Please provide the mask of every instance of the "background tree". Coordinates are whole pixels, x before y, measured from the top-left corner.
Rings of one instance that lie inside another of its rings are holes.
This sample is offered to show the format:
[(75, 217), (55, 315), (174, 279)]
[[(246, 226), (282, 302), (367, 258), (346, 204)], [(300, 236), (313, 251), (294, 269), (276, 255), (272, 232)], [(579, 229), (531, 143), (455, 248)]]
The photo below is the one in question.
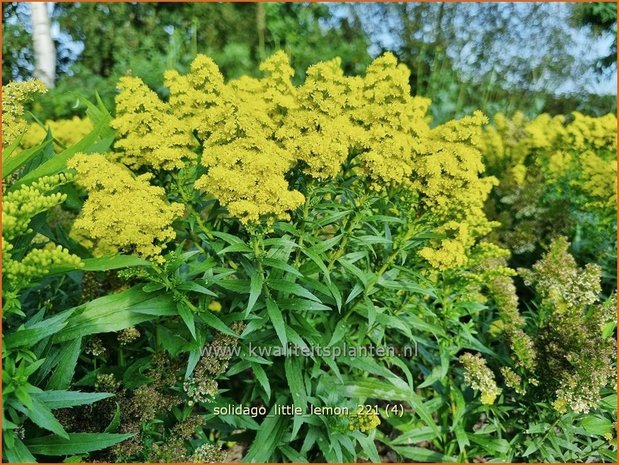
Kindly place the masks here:
[(469, 113), (478, 108), (491, 114), (497, 111), (512, 113), (516, 109), (527, 109), (532, 115), (545, 111), (556, 112), (567, 107), (569, 112), (580, 108), (574, 107), (574, 94), (578, 94), (585, 108), (596, 114), (614, 110), (614, 98), (596, 99), (587, 82), (592, 79), (591, 71), (596, 60), (592, 31), (581, 31), (573, 25), (574, 5), (538, 3), (385, 3), (369, 5), (362, 10), (363, 23), (373, 39), (374, 54), (386, 50), (396, 50), (400, 59), (411, 68), (411, 86), (417, 94), (433, 97), (435, 117), (441, 120)]
[(56, 52), (53, 40), (51, 34), (51, 24), (48, 9), (48, 3), (44, 2), (30, 2), (33, 44), (35, 63), (34, 76), (50, 88), (54, 88), (56, 73)]
[[(615, 111), (617, 101), (608, 86), (603, 90), (595, 81), (612, 81), (615, 52), (599, 46), (601, 40), (607, 40), (614, 27), (615, 4), (588, 4), (582, 7), (568, 4), (460, 3), (319, 4), (279, 3), (99, 3), (57, 2), (53, 9), (57, 67), (57, 90), (48, 94), (37, 114), (43, 118), (67, 117), (75, 111), (78, 93), (92, 99), (96, 89), (107, 104), (112, 105), (117, 79), (128, 72), (140, 77), (164, 98), (167, 92), (158, 71), (163, 68), (184, 71), (196, 53), (207, 53), (218, 63), (227, 78), (256, 74), (258, 62), (276, 50), (284, 49), (292, 58), (298, 84), (309, 64), (337, 56), (342, 57), (344, 70), (350, 74), (361, 73), (372, 57), (391, 49), (411, 70), (411, 82), (413, 93), (430, 97), (433, 102), (431, 112), (436, 122), (466, 115), (479, 108), (490, 115), (500, 111), (510, 114), (524, 109), (531, 117), (541, 112), (566, 113), (577, 110), (596, 115)], [(34, 69), (28, 4), (6, 2), (3, 6), (4, 52), (3, 82), (31, 77)], [(594, 74), (597, 59), (608, 65), (603, 73)]]
[(592, 2), (590, 3), (580, 3), (574, 6), (573, 17), (572, 17), (574, 24), (578, 27), (589, 29), (592, 33), (598, 36), (605, 36), (610, 39), (611, 45), (608, 53), (597, 60), (597, 69), (601, 74), (612, 70), (616, 70), (617, 40), (617, 3), (613, 2)]
[[(45, 119), (65, 117), (75, 111), (77, 93), (92, 99), (96, 89), (107, 104), (112, 105), (116, 80), (127, 72), (140, 77), (163, 97), (167, 92), (159, 71), (163, 68), (184, 71), (198, 52), (208, 54), (216, 60), (227, 78), (257, 73), (258, 63), (276, 50), (285, 49), (293, 59), (297, 82), (304, 78), (305, 69), (314, 62), (341, 56), (346, 72), (360, 73), (370, 61), (367, 36), (357, 18), (336, 17), (329, 6), (322, 4), (307, 5), (280, 3), (261, 4), (241, 3), (74, 3), (54, 3), (53, 18), (58, 27), (60, 40), (56, 42), (59, 75), (57, 90), (46, 95), (37, 114)], [(5, 5), (3, 17), (5, 44), (32, 32), (29, 26), (19, 26), (29, 22), (30, 9), (25, 5), (14, 3)], [(24, 43), (19, 54), (15, 51), (8, 51), (10, 72), (3, 74), (3, 81), (31, 76), (32, 46)]]
[(33, 46), (32, 42), (29, 9), (27, 4), (14, 2), (2, 3), (2, 27), (3, 31), (2, 52), (2, 82), (5, 84), (12, 80), (23, 79), (33, 75), (34, 67)]

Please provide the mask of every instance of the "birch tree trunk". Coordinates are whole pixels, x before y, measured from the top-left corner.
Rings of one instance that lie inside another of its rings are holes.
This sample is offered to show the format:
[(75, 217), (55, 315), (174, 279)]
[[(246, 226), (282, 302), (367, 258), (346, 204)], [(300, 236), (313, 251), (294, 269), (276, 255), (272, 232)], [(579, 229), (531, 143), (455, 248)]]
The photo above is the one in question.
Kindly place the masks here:
[(258, 40), (258, 52), (260, 60), (266, 59), (265, 52), (265, 41), (266, 19), (266, 14), (264, 6), (262, 3), (256, 3), (256, 20)]
[(47, 87), (52, 88), (54, 87), (56, 64), (56, 50), (51, 35), (51, 27), (47, 2), (30, 2), (31, 12), (32, 29), (35, 64), (34, 76), (42, 81)]

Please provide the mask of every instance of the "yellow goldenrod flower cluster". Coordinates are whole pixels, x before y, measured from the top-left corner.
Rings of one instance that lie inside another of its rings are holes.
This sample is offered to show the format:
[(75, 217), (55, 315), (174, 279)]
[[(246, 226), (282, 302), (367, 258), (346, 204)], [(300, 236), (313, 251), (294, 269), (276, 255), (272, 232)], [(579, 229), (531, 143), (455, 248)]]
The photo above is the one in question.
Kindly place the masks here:
[(24, 105), (35, 93), (45, 93), (47, 90), (43, 83), (37, 80), (33, 80), (22, 82), (13, 82), (9, 83), (3, 87), (2, 116), (2, 147), (4, 148), (16, 142), (28, 129), (28, 123), (22, 118), (25, 112)]
[(105, 154), (77, 154), (69, 161), (68, 166), (77, 170), (76, 183), (88, 193), (88, 197), (71, 231), (71, 235), (93, 249), (96, 255), (111, 254), (121, 251), (128, 253), (135, 253), (145, 258), (162, 261), (160, 254), (165, 247), (165, 243), (175, 238), (175, 233), (170, 224), (182, 215), (184, 211), (183, 205), (175, 203), (170, 204), (165, 200), (165, 189), (149, 184), (150, 174), (135, 176), (126, 167), (108, 160)]
[[(45, 126), (50, 130), (53, 137), (61, 144), (66, 147), (70, 146), (78, 142), (90, 133), (93, 129), (92, 121), (88, 118), (81, 118), (75, 115), (72, 119), (49, 120), (45, 122)], [(24, 149), (40, 144), (46, 136), (47, 130), (36, 123), (31, 123), (23, 137), (20, 144)], [(61, 147), (55, 143), (55, 149), (59, 150)]]
[(436, 269), (448, 269), (466, 264), (468, 260), (466, 252), (471, 248), (477, 238), (486, 234), (498, 224), (487, 220), (483, 208), (486, 200), (493, 186), (498, 183), (494, 177), (479, 177), (484, 169), (480, 152), (478, 148), (482, 125), (486, 122), (486, 118), (477, 111), (473, 116), (450, 122), (431, 130), (420, 157), (416, 160), (418, 175), (412, 185), (421, 193), (422, 201), (436, 217), (444, 222), (435, 232), (446, 234), (446, 238), (439, 241), (436, 247), (422, 249), (421, 253)]
[(414, 172), (417, 168), (415, 158), (428, 147), (423, 139), (430, 130), (425, 115), (430, 103), (429, 99), (411, 96), (409, 81), (410, 72), (406, 66), (398, 63), (394, 55), (387, 53), (370, 63), (355, 100), (358, 109), (354, 117), (364, 130), (365, 136), (362, 140), (362, 146), (365, 150), (359, 156), (359, 161), (365, 175), (375, 182), (373, 187), (377, 189), (390, 184), (407, 186), (419, 175)]
[(27, 286), (31, 280), (48, 274), (53, 266), (64, 267), (71, 269), (80, 268), (83, 264), (80, 258), (72, 254), (66, 249), (59, 245), (54, 244), (46, 238), (41, 237), (37, 244), (30, 248), (20, 259), (15, 259), (15, 241), (31, 234), (30, 222), (34, 216), (66, 201), (66, 194), (52, 191), (72, 180), (71, 176), (62, 174), (40, 178), (30, 185), (24, 185), (6, 194), (3, 199), (2, 206), (2, 252), (3, 272), (13, 289), (17, 289)]
[(494, 173), (506, 173), (501, 180), (501, 184), (522, 186), (528, 178), (530, 183), (546, 181), (552, 183), (565, 179), (591, 199), (591, 206), (614, 209), (616, 201), (616, 144), (617, 124), (616, 115), (610, 114), (600, 117), (589, 117), (574, 111), (571, 122), (562, 116), (551, 117), (545, 113), (530, 121), (521, 114), (516, 114), (510, 121), (501, 114), (496, 115), (494, 119), (495, 124), (486, 128), (482, 142), (484, 157), (490, 171)]
[(370, 431), (377, 428), (381, 424), (380, 417), (373, 408), (370, 412), (356, 412), (348, 415), (348, 419), (349, 423), (348, 427), (349, 431), (357, 431), (365, 432)]
[(169, 103), (175, 116), (179, 122), (183, 122), (190, 128), (195, 129), (200, 140), (206, 140), (214, 133), (214, 139), (219, 140), (223, 137), (217, 133), (228, 124), (230, 128), (235, 123), (227, 119), (233, 115), (230, 115), (224, 101), (234, 96), (232, 95), (224, 95), (228, 89), (216, 64), (209, 58), (203, 55), (198, 55), (191, 64), (190, 73), (184, 76), (175, 71), (166, 71), (164, 75), (166, 85), (170, 90)]
[(43, 276), (49, 273), (54, 266), (72, 269), (77, 269), (82, 267), (83, 263), (80, 258), (72, 254), (62, 246), (49, 242), (43, 249), (32, 249), (19, 261), (9, 261), (5, 266), (5, 272), (9, 278), (20, 277), (31, 279)]
[(148, 164), (166, 169), (178, 168), (185, 159), (180, 153), (180, 147), (191, 148), (187, 140), (170, 149), (171, 130), (159, 126), (170, 126), (172, 117), (176, 134), (195, 134), (202, 147), (201, 161), (207, 172), (194, 183), (196, 187), (216, 197), (229, 213), (245, 224), (290, 218), (290, 213), (305, 202), (304, 193), (291, 188), (288, 175), (302, 171), (317, 180), (353, 176), (374, 191), (393, 190), (408, 198), (418, 198), (419, 213), (433, 218), (432, 223), (443, 236), (420, 253), (437, 269), (449, 269), (467, 264), (469, 249), (495, 225), (487, 220), (482, 209), (485, 200), (495, 181), (492, 177), (480, 178), (483, 171), (478, 139), (486, 119), (481, 113), (431, 129), (426, 112), (431, 101), (410, 95), (409, 70), (388, 53), (376, 59), (363, 77), (345, 77), (338, 58), (308, 68), (305, 83), (295, 87), (292, 82), (293, 70), (285, 53), (278, 52), (261, 64), (262, 79), (244, 77), (226, 83), (216, 64), (206, 56), (198, 55), (186, 75), (171, 70), (165, 73), (165, 82), (170, 91), (169, 101), (165, 104), (137, 78), (123, 78), (117, 101), (118, 116), (114, 123), (122, 140), (115, 147), (122, 151), (119, 160), (132, 167)]
[(306, 165), (305, 172), (314, 178), (323, 179), (332, 178), (339, 174), (342, 165), (348, 157), (352, 146), (358, 143), (359, 137), (363, 132), (351, 122), (351, 112), (354, 108), (354, 93), (359, 83), (357, 79), (345, 77), (340, 66), (340, 60), (337, 58), (330, 61), (316, 64), (308, 68), (306, 80), (296, 93), (290, 93), (295, 99), (288, 103), (287, 117), (276, 133), (276, 137), (283, 142), (289, 153), (294, 154)]
[[(617, 121), (614, 114), (593, 118), (576, 112), (569, 116), (551, 116), (544, 114), (529, 121), (521, 112), (509, 119), (500, 113), (494, 117), (494, 124), (486, 127), (481, 145), (487, 170), (501, 181), (493, 192), (487, 209), (502, 225), (497, 231), (498, 241), (516, 254), (530, 253), (535, 250), (544, 239), (559, 235), (578, 236), (590, 238), (583, 254), (600, 262), (608, 252), (608, 244), (600, 238), (614, 236), (616, 229), (617, 170), (616, 149)], [(574, 230), (576, 224), (580, 224), (578, 232)], [(592, 239), (594, 235), (601, 239)]]
[(40, 178), (32, 184), (22, 186), (4, 196), (2, 206), (2, 212), (3, 238), (10, 241), (19, 236), (24, 235), (30, 232), (29, 225), (30, 221), (34, 216), (55, 206), (60, 204), (66, 200), (66, 195), (58, 192), (52, 193), (49, 192), (72, 180), (72, 176), (63, 174)]
[(565, 135), (565, 117), (560, 115), (552, 117), (547, 114), (543, 114), (528, 122), (522, 118), (522, 122), (526, 133), (525, 144), (529, 150), (536, 149), (550, 149), (557, 144), (564, 141)]
[(230, 143), (205, 148), (202, 162), (209, 169), (207, 174), (203, 176), (196, 182), (196, 186), (215, 195), (222, 204), (226, 206), (230, 214), (238, 218), (244, 223), (256, 223), (264, 215), (282, 219), (289, 218), (288, 211), (293, 210), (303, 203), (304, 195), (295, 190), (289, 190), (289, 186), (284, 176), (290, 167), (290, 161), (285, 150), (271, 140), (261, 139), (240, 138)]
[[(199, 55), (192, 64), (190, 73), (184, 77), (175, 72), (166, 72), (166, 82), (171, 91), (170, 102), (177, 119), (195, 130), (203, 144), (202, 163), (209, 171), (196, 182), (197, 187), (214, 195), (231, 214), (245, 223), (259, 222), (261, 217), (288, 218), (288, 211), (295, 209), (304, 201), (304, 196), (298, 191), (290, 190), (285, 175), (292, 166), (295, 157), (274, 140), (275, 124), (271, 116), (279, 104), (273, 98), (274, 92), (282, 85), (282, 81), (269, 76), (261, 82), (244, 79), (245, 83), (259, 91), (256, 95), (250, 95), (248, 90), (238, 91), (238, 82), (226, 85), (218, 68), (210, 58)], [(275, 63), (275, 57), (267, 68), (288, 73), (282, 64)], [(277, 88), (268, 93), (268, 85)]]
[(119, 161), (132, 168), (139, 168), (145, 165), (157, 169), (169, 170), (182, 167), (186, 161), (195, 158), (191, 149), (194, 144), (190, 129), (173, 115), (169, 104), (162, 102), (157, 95), (144, 84), (139, 78), (127, 76), (120, 79), (118, 86), (120, 91), (116, 99), (116, 118), (112, 121), (112, 125), (117, 131), (117, 140), (114, 147), (121, 152), (118, 155)]
[[(259, 68), (266, 76), (260, 80), (253, 80), (256, 84), (262, 86), (264, 94), (264, 101), (268, 107), (268, 112), (271, 119), (278, 126), (282, 124), (283, 120), (289, 118), (288, 110), (295, 108), (297, 106), (296, 99), (296, 89), (291, 80), (294, 75), (294, 70), (290, 64), (287, 56), (284, 51), (279, 51), (261, 63)], [(252, 98), (256, 93), (258, 87), (249, 85), (247, 97)], [(233, 83), (238, 90), (243, 86), (243, 78), (241, 78), (238, 83)]]
[(222, 309), (222, 304), (218, 301), (213, 300), (213, 301), (210, 302), (207, 307), (208, 309), (209, 310), (213, 312), (220, 312)]
[(480, 354), (465, 353), (458, 358), (464, 367), (464, 375), (466, 384), (472, 388), (481, 392), (481, 403), (488, 405), (493, 404), (497, 397), (502, 391), (496, 384), (493, 372), (487, 367), (486, 362)]
[(590, 199), (586, 206), (594, 208), (599, 208), (610, 212), (615, 210), (617, 199), (617, 162), (616, 158), (607, 159), (603, 158), (592, 151), (588, 151), (583, 154), (581, 165), (582, 171), (579, 183)]
[(573, 114), (574, 120), (566, 126), (566, 140), (570, 142), (576, 149), (583, 150), (588, 148), (601, 149), (616, 150), (617, 120), (615, 114), (610, 114), (600, 117), (593, 117), (574, 112)]

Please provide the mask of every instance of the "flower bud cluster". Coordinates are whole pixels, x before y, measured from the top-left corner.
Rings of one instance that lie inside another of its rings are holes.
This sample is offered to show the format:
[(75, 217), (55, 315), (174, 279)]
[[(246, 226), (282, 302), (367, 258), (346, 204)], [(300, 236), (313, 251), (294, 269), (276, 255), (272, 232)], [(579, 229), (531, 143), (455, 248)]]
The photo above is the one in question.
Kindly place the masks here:
[(20, 247), (27, 247), (23, 250), (15, 250), (16, 240), (32, 233), (30, 226), (31, 221), (35, 216), (48, 210), (64, 202), (66, 198), (66, 194), (51, 191), (72, 180), (72, 175), (60, 174), (42, 177), (30, 184), (20, 186), (5, 195), (2, 204), (2, 250), (3, 276), (8, 280), (8, 288), (15, 290), (25, 287), (34, 280), (48, 274), (54, 269), (79, 269), (84, 265), (79, 257), (70, 253), (67, 249), (50, 241), (44, 236), (36, 235), (31, 239), (30, 248), (20, 242)]
[(568, 251), (569, 244), (566, 239), (560, 237), (552, 242), (546, 255), (529, 270), (520, 270), (526, 284), (532, 287), (538, 296), (541, 313), (547, 317), (540, 322), (539, 336), (536, 341), (537, 351), (539, 355), (539, 378), (548, 394), (555, 397), (553, 405), (560, 412), (565, 412), (568, 408), (577, 413), (586, 413), (599, 406), (601, 389), (615, 382), (616, 343), (613, 337), (604, 334), (604, 329), (607, 324), (616, 322), (616, 294), (600, 303), (600, 285), (601, 271), (598, 266), (590, 264), (581, 269)]
[(376, 427), (381, 423), (379, 415), (373, 410), (370, 412), (359, 412), (353, 413), (348, 415), (348, 419), (349, 423), (348, 427), (349, 431), (353, 431), (357, 430), (363, 432), (367, 432), (377, 428)]
[(2, 114), (2, 145), (3, 149), (17, 141), (28, 129), (28, 123), (23, 118), (25, 111), (24, 104), (36, 93), (44, 93), (48, 90), (40, 80), (31, 80), (22, 82), (13, 82), (3, 85)]

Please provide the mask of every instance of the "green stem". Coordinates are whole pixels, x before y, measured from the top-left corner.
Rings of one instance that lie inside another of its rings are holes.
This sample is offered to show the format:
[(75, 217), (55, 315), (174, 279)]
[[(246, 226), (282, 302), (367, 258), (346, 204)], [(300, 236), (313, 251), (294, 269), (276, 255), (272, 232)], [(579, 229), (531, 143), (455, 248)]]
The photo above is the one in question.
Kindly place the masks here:
[(196, 235), (192, 233), (191, 235), (193, 239), (193, 244), (203, 255), (207, 255), (207, 253), (205, 249), (200, 245), (199, 244), (199, 239)]
[(416, 228), (413, 222), (405, 234), (400, 240), (398, 246), (387, 259), (383, 264), (379, 270), (374, 280), (370, 284), (366, 290), (365, 295), (369, 294), (369, 293), (387, 270), (389, 268), (405, 246), (408, 240), (412, 237), (414, 233)]
[[(174, 175), (174, 179), (178, 189), (180, 195), (183, 202), (187, 208), (189, 208), (190, 212), (195, 218), (199, 228), (207, 237), (211, 241), (214, 237), (210, 229), (206, 225), (202, 219), (201, 214), (194, 207), (191, 202), (191, 199), (184, 186), (177, 175)], [(201, 246), (196, 243), (196, 246), (205, 254), (206, 254), (205, 250)]]
[(298, 268), (300, 261), (302, 252), (301, 251), (304, 244), (305, 232), (305, 228), (307, 223), (307, 219), (309, 215), (310, 198), (312, 193), (311, 188), (308, 192), (303, 209), (303, 216), (299, 227), (300, 231), (299, 243), (296, 252), (295, 263), (294, 261), (295, 268)]
[[(393, 312), (393, 316), (398, 316), (403, 310), (409, 304), (413, 297), (413, 294), (409, 294), (405, 299), (403, 304), (399, 306), (399, 308)], [(373, 325), (368, 328), (367, 333), (367, 334), (371, 334), (374, 329), (375, 328), (381, 324), (377, 322), (376, 321)]]
[[(256, 261), (256, 266), (259, 274), (263, 283), (264, 283), (265, 279), (265, 275), (262, 260), (263, 251), (262, 246), (262, 235), (258, 234), (251, 234), (251, 241), (252, 247)], [(271, 297), (269, 289), (267, 286), (263, 286), (263, 291), (265, 295), (269, 298)]]
[[(344, 236), (337, 250), (331, 255), (327, 268), (329, 270), (331, 270), (336, 261), (344, 254), (346, 246), (353, 229), (355, 228), (358, 223), (359, 218), (359, 214), (355, 213), (352, 217), (349, 216), (345, 227)], [(363, 204), (367, 198), (367, 196), (363, 196), (358, 204), (353, 206), (356, 207)]]
[(552, 431), (557, 424), (558, 424), (561, 419), (561, 417), (559, 417), (549, 428), (543, 437), (541, 442), (544, 443), (548, 436)]
[(194, 206), (189, 205), (191, 211), (194, 215), (196, 219), (198, 225), (201, 231), (206, 235), (208, 239), (212, 240), (214, 237), (211, 231), (206, 225), (203, 221), (199, 212), (196, 211), (193, 207)]

